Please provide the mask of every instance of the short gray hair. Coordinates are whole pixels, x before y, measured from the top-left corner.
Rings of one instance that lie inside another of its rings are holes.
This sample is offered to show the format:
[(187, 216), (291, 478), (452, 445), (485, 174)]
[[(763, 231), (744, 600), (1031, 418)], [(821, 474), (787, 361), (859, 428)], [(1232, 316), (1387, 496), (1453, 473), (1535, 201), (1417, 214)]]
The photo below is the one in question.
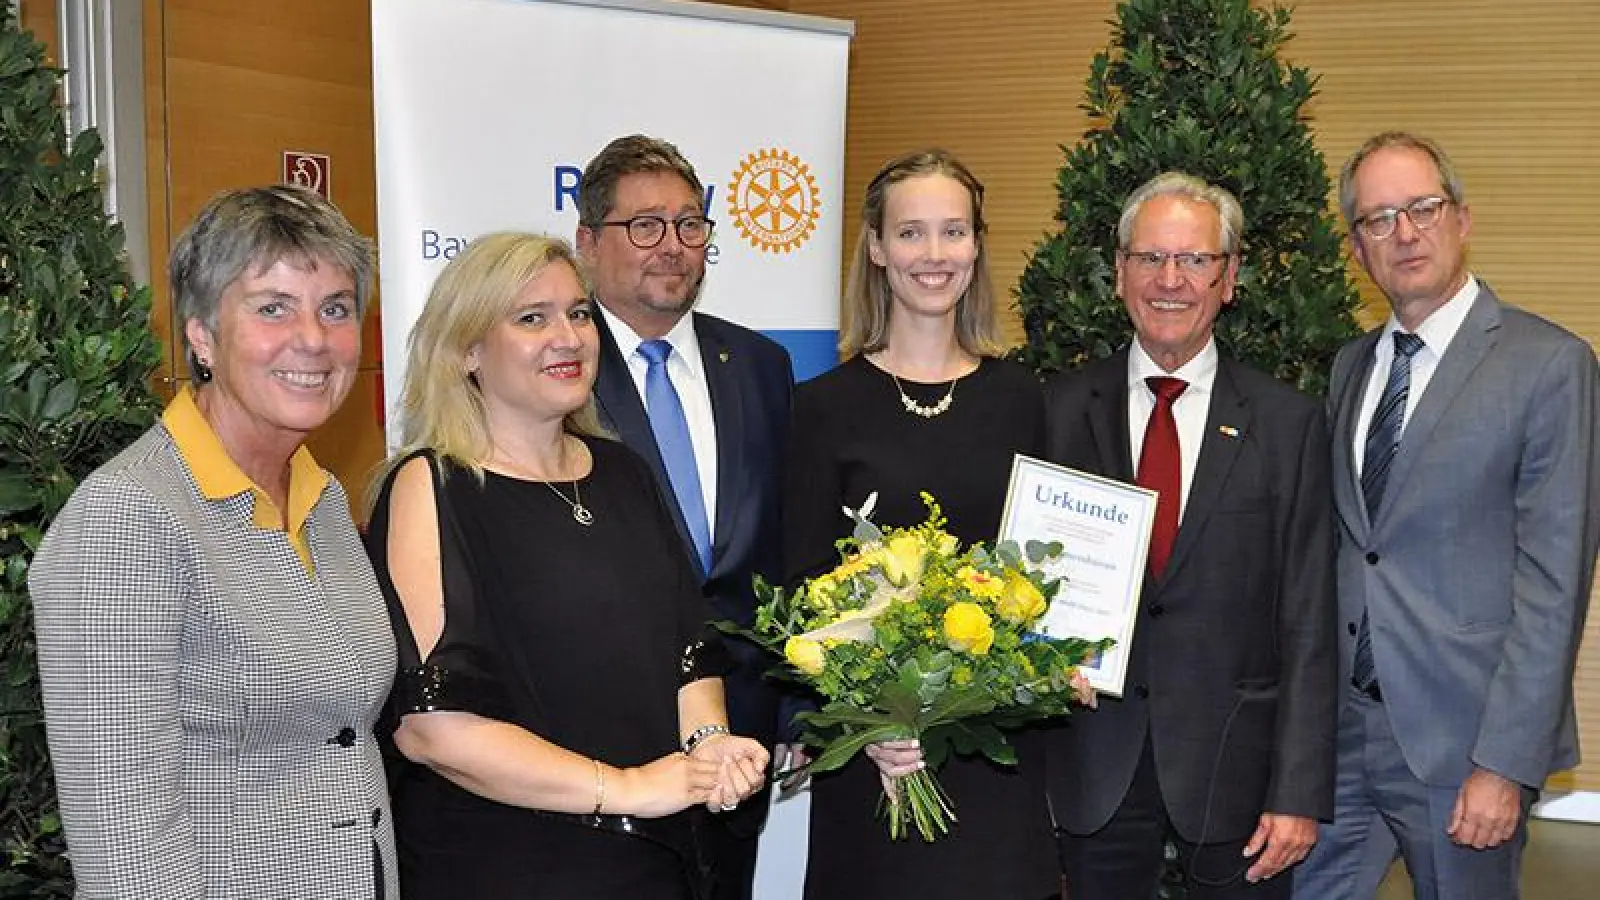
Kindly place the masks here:
[(372, 294), (374, 256), (371, 242), (356, 231), (337, 208), (315, 192), (293, 184), (228, 190), (211, 199), (177, 240), (169, 264), (171, 294), (191, 375), (197, 374), (197, 360), (184, 327), (189, 320), (199, 320), (209, 330), (216, 331), (221, 296), (227, 288), (250, 271), (264, 271), (283, 259), (309, 265), (330, 264), (348, 273), (354, 281), (357, 316), (363, 315)]
[(1403, 148), (1416, 150), (1428, 156), (1434, 164), (1447, 199), (1458, 208), (1465, 202), (1464, 187), (1459, 172), (1453, 162), (1440, 145), (1427, 137), (1404, 131), (1387, 131), (1369, 138), (1347, 160), (1341, 170), (1339, 186), (1340, 211), (1347, 226), (1353, 229), (1357, 203), (1354, 180), (1359, 167), (1372, 153), (1384, 148)]
[(1143, 184), (1132, 193), (1125, 203), (1117, 227), (1118, 249), (1124, 251), (1129, 249), (1135, 219), (1145, 203), (1158, 196), (1177, 196), (1192, 201), (1210, 205), (1217, 210), (1221, 222), (1223, 251), (1231, 255), (1237, 254), (1244, 225), (1242, 208), (1231, 192), (1219, 186), (1213, 185), (1198, 177), (1178, 171), (1169, 171), (1158, 175)]

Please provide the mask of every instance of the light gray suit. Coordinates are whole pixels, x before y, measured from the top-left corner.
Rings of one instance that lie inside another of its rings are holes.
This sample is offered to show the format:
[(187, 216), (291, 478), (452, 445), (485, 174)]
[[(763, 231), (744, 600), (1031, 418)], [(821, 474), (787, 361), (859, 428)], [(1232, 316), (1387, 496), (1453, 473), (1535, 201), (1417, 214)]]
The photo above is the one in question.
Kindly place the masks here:
[(51, 527), (32, 565), (29, 583), (36, 610), (40, 676), (63, 821), (80, 898), (190, 900), (366, 900), (375, 894), (377, 858), (391, 899), (396, 896), (393, 842), (382, 760), (371, 729), (392, 681), (396, 657), (382, 597), (350, 517), (345, 494), (332, 477), (305, 524), (316, 575), (309, 575), (284, 534), (254, 528), (250, 491), (217, 501), (203, 497), (166, 427), (158, 425), (82, 483)]
[[(1343, 746), (1374, 725), (1390, 729), (1401, 758), (1391, 764), (1446, 800), (1478, 766), (1525, 785), (1530, 797), (1550, 774), (1578, 761), (1571, 682), (1600, 540), (1600, 405), (1596, 361), (1590, 345), (1546, 321), (1502, 303), (1484, 284), (1407, 421), (1375, 521), (1370, 521), (1353, 460), (1355, 432), (1382, 328), (1347, 345), (1335, 359), (1330, 396), (1338, 556), (1342, 685), (1348, 685), (1359, 623), (1367, 610), (1381, 705), (1347, 690), (1340, 723)], [(1332, 881), (1325, 860), (1361, 821), (1377, 767), (1355, 755), (1355, 770), (1342, 746), (1337, 819), (1296, 879), (1297, 896), (1321, 899), (1364, 896)], [(1387, 866), (1397, 846), (1384, 827), (1376, 824), (1361, 839), (1389, 852), (1368, 852), (1367, 868)], [(1409, 836), (1433, 845), (1416, 851), (1451, 854), (1441, 824), (1424, 820)], [(1407, 827), (1389, 819), (1410, 862)], [(1519, 839), (1507, 857), (1512, 895)], [(1472, 866), (1494, 854), (1459, 849)], [(1485, 896), (1506, 896), (1503, 888), (1481, 885)], [(1357, 879), (1376, 885), (1382, 868)]]

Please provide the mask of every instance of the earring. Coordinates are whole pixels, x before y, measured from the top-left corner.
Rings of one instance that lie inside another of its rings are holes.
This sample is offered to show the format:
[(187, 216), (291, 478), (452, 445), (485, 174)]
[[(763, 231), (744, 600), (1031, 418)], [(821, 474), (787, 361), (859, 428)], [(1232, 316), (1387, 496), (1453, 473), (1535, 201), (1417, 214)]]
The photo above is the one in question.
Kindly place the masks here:
[(195, 362), (194, 372), (195, 380), (202, 384), (208, 383), (212, 381), (213, 374), (211, 369), (209, 360), (200, 356)]

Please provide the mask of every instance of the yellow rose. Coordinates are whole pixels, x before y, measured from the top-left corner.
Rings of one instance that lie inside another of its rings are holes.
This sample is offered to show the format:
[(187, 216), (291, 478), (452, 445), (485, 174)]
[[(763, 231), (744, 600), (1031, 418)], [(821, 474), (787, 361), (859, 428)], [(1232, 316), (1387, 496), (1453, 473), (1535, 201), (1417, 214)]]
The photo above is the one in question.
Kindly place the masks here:
[(891, 538), (883, 548), (881, 562), (885, 575), (897, 586), (903, 587), (918, 580), (923, 573), (925, 549), (913, 533), (900, 533)]
[(999, 577), (981, 571), (969, 566), (964, 566), (957, 572), (957, 576), (968, 591), (976, 597), (993, 599), (1001, 596), (1005, 586)]
[(785, 644), (784, 651), (785, 657), (795, 668), (808, 675), (815, 676), (819, 675), (824, 671), (826, 656), (824, 648), (818, 641), (796, 636), (788, 639)]
[(1014, 573), (1007, 576), (1002, 593), (996, 600), (996, 609), (1000, 616), (1009, 622), (1016, 624), (1027, 624), (1042, 616), (1046, 609), (1046, 602), (1042, 594), (1030, 580), (1023, 576)]
[(806, 587), (808, 600), (813, 607), (831, 609), (835, 605), (831, 595), (839, 586), (838, 581), (831, 575), (822, 575), (812, 580)]
[(993, 643), (994, 635), (990, 617), (979, 605), (969, 602), (958, 602), (949, 607), (943, 616), (943, 627), (948, 646), (952, 649), (979, 655), (986, 654)]
[(868, 552), (849, 557), (845, 560), (830, 573), (831, 577), (842, 582), (866, 570), (876, 561), (876, 552)]

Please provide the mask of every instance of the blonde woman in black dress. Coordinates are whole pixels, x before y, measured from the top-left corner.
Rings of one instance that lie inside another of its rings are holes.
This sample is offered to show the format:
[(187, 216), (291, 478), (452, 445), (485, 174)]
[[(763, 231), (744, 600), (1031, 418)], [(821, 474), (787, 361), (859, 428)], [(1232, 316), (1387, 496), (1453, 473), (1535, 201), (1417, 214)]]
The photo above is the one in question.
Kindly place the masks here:
[[(835, 542), (852, 528), (840, 507), (860, 508), (871, 492), (879, 495), (874, 520), (883, 525), (913, 525), (926, 518), (919, 492), (928, 491), (942, 504), (950, 531), (965, 543), (995, 539), (1014, 453), (1037, 453), (1042, 439), (1042, 395), (1038, 380), (1021, 366), (999, 358), (1003, 349), (986, 261), (981, 183), (957, 159), (937, 150), (910, 154), (890, 162), (868, 185), (863, 224), (847, 289), (840, 367), (799, 387), (796, 395), (785, 507), (786, 568), (792, 583), (836, 564)], [(1032, 900), (1060, 894), (1040, 753), (1032, 736), (1014, 736), (1021, 762), (1014, 768), (997, 766), (979, 757), (952, 757), (938, 774), (959, 817), (948, 835), (929, 845), (916, 838), (893, 843), (877, 813), (881, 776), (907, 774), (923, 764), (915, 742), (879, 744), (841, 771), (814, 778), (806, 898), (998, 898)]]
[(709, 613), (671, 520), (644, 460), (598, 431), (590, 399), (599, 354), (589, 299), (567, 244), (534, 234), (501, 233), (479, 238), (442, 272), (412, 333), (402, 405), (404, 447), (381, 481), (368, 542), (394, 619), (401, 664), (394, 697), (397, 747), (412, 763), (395, 782), (394, 804), (402, 881), (408, 900), (544, 898), (689, 898), (698, 887), (689, 813), (702, 804), (714, 813), (732, 809), (761, 785), (768, 754), (758, 742), (728, 734), (720, 676), (726, 657), (705, 624)]

